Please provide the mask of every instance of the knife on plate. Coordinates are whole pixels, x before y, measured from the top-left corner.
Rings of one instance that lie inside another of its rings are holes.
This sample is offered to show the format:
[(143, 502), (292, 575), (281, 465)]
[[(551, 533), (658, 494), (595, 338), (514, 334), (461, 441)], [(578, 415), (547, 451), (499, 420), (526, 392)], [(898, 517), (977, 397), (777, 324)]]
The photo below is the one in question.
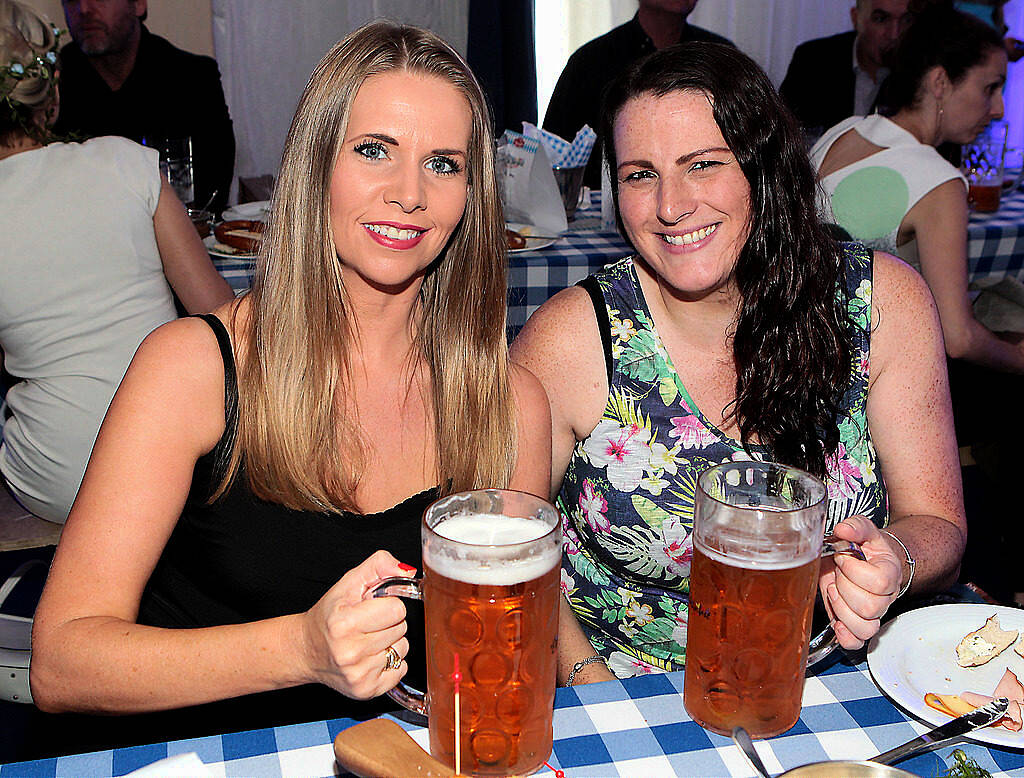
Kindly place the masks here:
[(987, 726), (1005, 716), (1009, 703), (1008, 698), (1001, 697), (930, 731), (895, 748), (871, 758), (869, 761), (885, 764), (892, 764), (919, 752), (936, 747), (979, 728)]

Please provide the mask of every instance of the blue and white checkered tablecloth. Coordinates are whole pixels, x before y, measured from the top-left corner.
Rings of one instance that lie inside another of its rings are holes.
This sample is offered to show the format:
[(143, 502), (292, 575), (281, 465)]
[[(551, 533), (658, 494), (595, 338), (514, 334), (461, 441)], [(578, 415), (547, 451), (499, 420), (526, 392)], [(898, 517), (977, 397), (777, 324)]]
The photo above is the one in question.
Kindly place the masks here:
[[(508, 282), (508, 333), (511, 340), (540, 305), (559, 291), (570, 286), (629, 252), (627, 244), (616, 231), (600, 228), (600, 194), (595, 192), (577, 213), (568, 233), (547, 248), (510, 254)], [(1003, 196), (999, 212), (992, 214), (971, 214), (968, 231), (969, 278), (973, 282), (991, 283), (1009, 275), (1024, 278), (1024, 190)], [(253, 271), (253, 261), (213, 257), (214, 265), (237, 292), (249, 287)]]
[[(554, 721), (555, 744), (548, 765), (565, 771), (565, 776), (753, 776), (752, 771), (729, 738), (707, 732), (690, 719), (682, 705), (682, 673), (667, 673), (557, 690)], [(171, 755), (194, 752), (219, 776), (325, 776), (334, 774), (333, 737), (353, 721), (334, 720), (0, 766), (0, 777), (118, 776)], [(810, 762), (831, 759), (865, 759), (921, 734), (929, 727), (909, 719), (877, 690), (864, 663), (857, 665), (838, 663), (806, 682), (800, 720), (788, 733), (757, 743), (757, 750), (772, 774)], [(946, 772), (953, 748), (961, 748), (995, 776), (1024, 776), (1024, 752), (966, 742), (901, 762), (900, 767), (927, 778)], [(424, 746), (427, 731), (403, 723)], [(545, 767), (537, 775), (552, 775)]]
[(1024, 279), (1024, 191), (1018, 190), (1003, 196), (998, 212), (990, 214), (971, 213), (968, 234), (969, 275), (971, 281), (995, 281), (1009, 275)]

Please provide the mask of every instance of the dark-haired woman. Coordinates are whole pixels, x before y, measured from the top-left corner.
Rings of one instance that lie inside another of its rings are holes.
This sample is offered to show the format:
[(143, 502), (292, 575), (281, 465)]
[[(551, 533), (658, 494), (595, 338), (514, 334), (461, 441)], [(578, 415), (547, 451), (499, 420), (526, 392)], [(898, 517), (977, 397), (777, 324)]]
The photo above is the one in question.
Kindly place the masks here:
[(821, 183), (821, 209), (858, 240), (875, 249), (896, 253), (921, 272), (935, 297), (948, 356), (999, 371), (1024, 373), (1024, 345), (998, 338), (975, 318), (967, 292), (967, 186), (963, 175), (940, 156), (935, 147), (947, 142), (967, 143), (1004, 111), (1001, 91), (1006, 79), (1007, 58), (998, 33), (972, 16), (946, 9), (935, 9), (921, 14), (902, 39), (882, 95), (886, 115), (848, 118), (825, 133), (810, 153)]
[(880, 616), (907, 586), (918, 591), (951, 583), (964, 547), (965, 529), (938, 320), (926, 287), (917, 275), (891, 257), (829, 239), (815, 215), (813, 176), (790, 118), (758, 65), (734, 50), (708, 43), (659, 51), (629, 70), (606, 95), (603, 135), (620, 225), (637, 252), (548, 301), (530, 320), (514, 345), (514, 356), (541, 378), (551, 402), (553, 425), (552, 489), (564, 518), (567, 543), (562, 586), (579, 627), (565, 610), (560, 637), (560, 671), (578, 683), (608, 677), (600, 656), (618, 677), (684, 666), (695, 478), (706, 467), (732, 459), (769, 458), (807, 469), (827, 481), (829, 498), (826, 532), (862, 544), (867, 561), (845, 557), (823, 566), (821, 585), (843, 647), (856, 648), (878, 630)]

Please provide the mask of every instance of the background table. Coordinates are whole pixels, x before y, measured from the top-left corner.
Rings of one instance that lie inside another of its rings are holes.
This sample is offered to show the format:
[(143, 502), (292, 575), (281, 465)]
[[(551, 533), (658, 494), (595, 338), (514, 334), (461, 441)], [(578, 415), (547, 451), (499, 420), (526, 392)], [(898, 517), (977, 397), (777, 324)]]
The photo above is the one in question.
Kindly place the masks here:
[[(557, 690), (554, 722), (555, 742), (549, 765), (565, 770), (566, 776), (750, 776), (754, 774), (730, 739), (709, 733), (689, 719), (682, 704), (682, 673), (669, 673)], [(0, 778), (15, 776), (118, 776), (170, 755), (194, 752), (220, 776), (320, 776), (334, 774), (333, 737), (353, 722), (346, 719), (320, 722), (0, 766)], [(879, 693), (864, 665), (837, 663), (806, 682), (801, 718), (795, 727), (781, 736), (757, 743), (757, 749), (772, 774), (809, 762), (828, 759), (863, 759), (884, 751), (925, 731), (928, 727), (911, 720)], [(929, 778), (945, 771), (953, 748), (961, 748), (995, 776), (1024, 775), (1024, 753), (965, 742), (901, 762), (900, 767)], [(427, 732), (404, 724), (422, 744)], [(537, 775), (552, 775), (544, 767)]]
[(1010, 274), (1024, 280), (1024, 191), (1016, 190), (1002, 197), (999, 211), (991, 214), (971, 213), (968, 228), (968, 242), (969, 274), (972, 281), (990, 278), (995, 281)]
[[(557, 292), (574, 284), (605, 265), (630, 253), (628, 245), (616, 230), (600, 228), (600, 194), (593, 192), (570, 226), (569, 232), (550, 246), (539, 250), (513, 253), (509, 255), (508, 292), (508, 334), (510, 341), (540, 305)], [(1008, 275), (1024, 278), (1024, 192), (1019, 190), (1003, 197), (1000, 209), (996, 214), (971, 214), (968, 231), (969, 280), (992, 283)], [(213, 257), (214, 265), (236, 291), (247, 289), (251, 283), (254, 260)]]

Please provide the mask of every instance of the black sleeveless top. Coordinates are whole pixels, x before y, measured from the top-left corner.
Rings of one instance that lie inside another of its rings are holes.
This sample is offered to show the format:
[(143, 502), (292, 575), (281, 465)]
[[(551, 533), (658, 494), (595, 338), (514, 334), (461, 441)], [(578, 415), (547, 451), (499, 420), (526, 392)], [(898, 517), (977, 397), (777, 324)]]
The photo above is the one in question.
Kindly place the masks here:
[[(222, 323), (213, 315), (203, 315), (219, 340), (225, 371), (225, 432), (215, 448), (197, 461), (186, 506), (150, 578), (140, 604), (138, 623), (169, 628), (192, 628), (241, 623), (306, 611), (347, 572), (380, 548), (422, 572), (420, 521), (425, 508), (438, 497), (438, 488), (426, 490), (383, 512), (373, 514), (323, 513), (292, 510), (254, 496), (242, 471), (227, 492), (213, 504), (207, 504), (229, 458), (237, 429), (237, 390), (234, 360), (228, 335)], [(101, 717), (61, 714), (68, 724), (60, 752), (67, 753), (342, 717), (364, 719), (399, 707), (385, 696), (369, 701), (355, 701), (323, 685), (312, 684), (167, 712), (115, 717)], [(409, 644), (407, 683), (425, 691), (424, 632), (421, 603), (406, 601)]]

